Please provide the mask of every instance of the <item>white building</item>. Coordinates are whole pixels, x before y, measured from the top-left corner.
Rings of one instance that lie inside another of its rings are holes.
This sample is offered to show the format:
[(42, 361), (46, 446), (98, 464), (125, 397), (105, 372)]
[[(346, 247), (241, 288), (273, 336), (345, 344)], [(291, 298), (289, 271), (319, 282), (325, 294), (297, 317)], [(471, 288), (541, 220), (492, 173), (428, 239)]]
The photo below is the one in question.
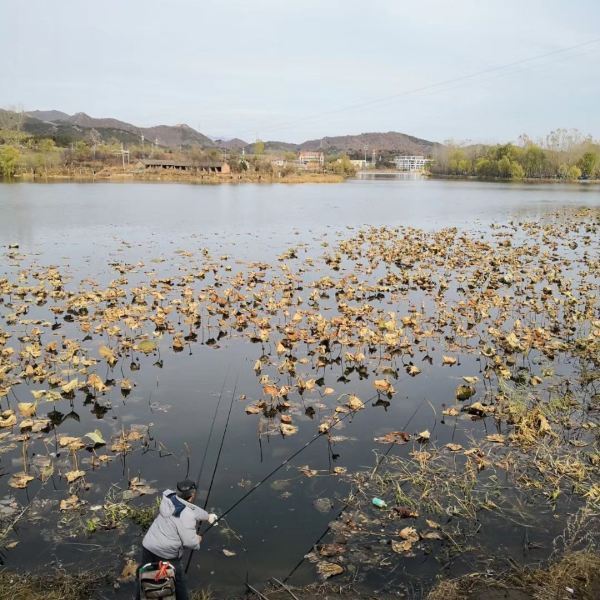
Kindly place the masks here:
[(287, 161), (284, 159), (276, 159), (272, 161), (271, 160), (271, 165), (275, 167), (284, 167), (287, 165)]
[(407, 171), (411, 172), (416, 171), (422, 171), (425, 167), (428, 162), (431, 162), (431, 159), (428, 159), (423, 156), (411, 155), (403, 155), (395, 158), (394, 161), (397, 169), (401, 171)]

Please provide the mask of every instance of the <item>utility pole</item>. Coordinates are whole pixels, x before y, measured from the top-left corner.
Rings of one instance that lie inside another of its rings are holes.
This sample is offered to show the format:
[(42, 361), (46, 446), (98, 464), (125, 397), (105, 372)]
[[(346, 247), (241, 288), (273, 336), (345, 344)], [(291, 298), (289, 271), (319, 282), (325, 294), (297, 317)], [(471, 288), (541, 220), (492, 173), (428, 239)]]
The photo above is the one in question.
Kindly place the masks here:
[(129, 151), (124, 149), (123, 143), (121, 143), (121, 149), (120, 151), (122, 159), (122, 166), (124, 171), (125, 169), (125, 156), (127, 156), (127, 164), (129, 165), (130, 162), (129, 157), (130, 154)]

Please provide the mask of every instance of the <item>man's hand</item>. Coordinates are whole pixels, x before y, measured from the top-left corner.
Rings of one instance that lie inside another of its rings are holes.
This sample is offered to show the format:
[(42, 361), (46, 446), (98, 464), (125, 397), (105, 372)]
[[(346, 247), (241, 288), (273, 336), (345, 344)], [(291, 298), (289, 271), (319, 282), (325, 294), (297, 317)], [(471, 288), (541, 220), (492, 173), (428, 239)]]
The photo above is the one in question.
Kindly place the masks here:
[(212, 513), (208, 515), (208, 522), (211, 526), (212, 525), (218, 520), (218, 516), (216, 514)]
[(203, 539), (201, 535), (198, 535), (198, 544), (200, 545), (202, 541), (202, 539)]

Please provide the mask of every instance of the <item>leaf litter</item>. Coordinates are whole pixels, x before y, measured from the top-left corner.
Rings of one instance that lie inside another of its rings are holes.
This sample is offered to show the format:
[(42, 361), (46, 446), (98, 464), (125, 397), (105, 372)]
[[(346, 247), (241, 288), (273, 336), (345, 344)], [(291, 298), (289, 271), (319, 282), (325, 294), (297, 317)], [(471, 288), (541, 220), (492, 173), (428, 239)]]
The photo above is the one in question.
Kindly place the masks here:
[[(144, 282), (141, 263), (112, 262), (117, 278), (105, 288), (90, 280), (70, 281), (67, 267), (19, 266), (17, 276), (0, 278), (0, 399), (7, 405), (0, 414), (0, 427), (10, 435), (0, 438), (0, 450), (23, 453), (22, 468), (10, 476), (18, 490), (52, 475), (55, 459), (51, 457), (36, 465), (30, 455), (35, 446), (56, 439), (72, 460), (70, 470), (60, 469), (70, 485), (95, 476), (79, 467), (77, 456), (88, 448), (106, 445), (106, 454), (92, 457), (93, 465), (142, 449), (148, 442), (148, 429), (124, 429), (109, 436), (96, 429), (81, 437), (69, 430), (69, 420), (57, 421), (58, 407), (85, 401), (101, 414), (110, 413), (115, 394), (128, 395), (135, 387), (143, 355), (157, 355), (155, 367), (161, 368), (160, 352), (177, 354), (203, 339), (208, 347), (218, 349), (218, 340), (227, 336), (245, 339), (263, 352), (251, 368), (260, 386), (260, 397), (243, 407), (248, 416), (261, 418), (261, 435), (293, 436), (308, 427), (334, 438), (340, 422), (336, 415), (364, 410), (366, 403), (351, 390), (353, 381), (373, 378), (371, 385), (378, 402), (399, 402), (404, 385), (401, 373), (422, 382), (438, 366), (448, 372), (446, 402), (459, 402), (439, 412), (451, 423), (493, 423), (497, 430), (436, 449), (435, 429), (418, 432), (391, 431), (375, 440), (400, 446), (422, 443), (400, 459), (391, 457), (388, 477), (404, 484), (394, 492), (400, 504), (417, 513), (452, 514), (471, 519), (477, 510), (499, 510), (500, 502), (463, 494), (467, 486), (489, 486), (489, 471), (510, 472), (513, 489), (541, 495), (551, 503), (567, 492), (588, 503), (598, 503), (597, 392), (600, 325), (598, 310), (598, 211), (584, 209), (548, 219), (491, 226), (484, 237), (453, 228), (428, 232), (408, 227), (365, 227), (324, 247), (324, 255), (294, 268), (297, 251), (281, 254), (278, 263), (247, 263), (233, 270), (227, 258), (184, 251), (177, 271), (161, 278), (149, 271)], [(406, 539), (397, 530), (386, 547), (394, 554), (417, 551), (421, 545), (445, 541), (447, 531), (420, 527)], [(462, 376), (464, 383), (457, 386), (453, 375), (468, 358), (478, 361), (480, 374)], [(15, 391), (28, 388), (35, 402), (9, 403)], [(363, 530), (356, 506), (341, 521)], [(439, 497), (430, 486), (411, 494), (426, 485), (428, 478), (446, 492), (453, 505)], [(47, 312), (38, 320), (26, 318), (29, 303)], [(339, 383), (325, 381), (326, 368), (341, 368)], [(140, 480), (127, 491), (141, 494), (154, 488)], [(67, 490), (62, 511), (81, 506)], [(321, 566), (323, 577), (341, 573), (339, 566)], [(126, 277), (136, 272), (142, 279), (132, 287)], [(570, 365), (562, 376), (553, 372), (556, 364)], [(376, 495), (385, 498), (389, 482)], [(122, 364), (122, 378), (112, 374)], [(337, 472), (352, 479), (361, 474)], [(219, 331), (205, 336), (208, 326)], [(102, 336), (98, 347), (92, 335)]]

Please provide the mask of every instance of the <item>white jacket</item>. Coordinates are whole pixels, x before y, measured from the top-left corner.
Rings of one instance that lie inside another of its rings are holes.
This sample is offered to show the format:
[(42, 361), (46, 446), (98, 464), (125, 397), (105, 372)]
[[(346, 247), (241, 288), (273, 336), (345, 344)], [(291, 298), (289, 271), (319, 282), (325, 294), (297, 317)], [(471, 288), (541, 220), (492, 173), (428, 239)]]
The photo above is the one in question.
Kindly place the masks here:
[(143, 539), (143, 546), (151, 552), (164, 559), (173, 559), (182, 557), (184, 548), (199, 549), (200, 545), (200, 539), (196, 532), (198, 521), (207, 521), (209, 516), (205, 510), (177, 496), (173, 490), (164, 490), (162, 499), (159, 509), (159, 513), (150, 527)]

